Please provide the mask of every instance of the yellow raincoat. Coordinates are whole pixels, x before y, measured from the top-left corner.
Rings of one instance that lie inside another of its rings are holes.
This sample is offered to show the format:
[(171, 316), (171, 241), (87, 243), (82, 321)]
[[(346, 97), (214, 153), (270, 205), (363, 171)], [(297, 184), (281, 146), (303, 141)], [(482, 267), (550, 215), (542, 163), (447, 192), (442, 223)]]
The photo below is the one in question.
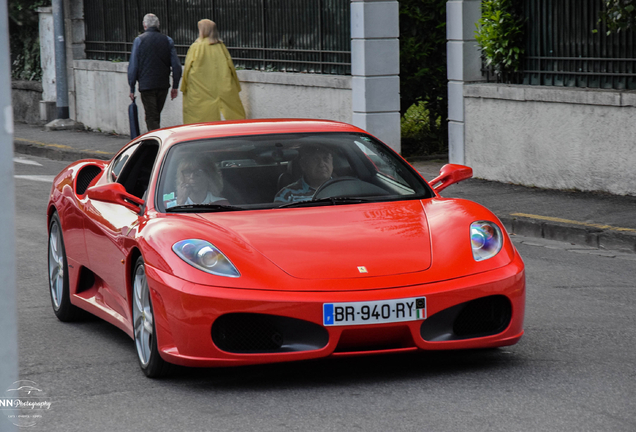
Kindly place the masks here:
[(186, 58), (181, 86), (183, 94), (183, 120), (184, 124), (215, 121), (221, 121), (220, 112), (226, 120), (245, 119), (245, 111), (238, 94), (241, 89), (233, 62), (227, 49), (223, 43), (209, 44), (208, 39), (195, 41), (189, 48)]

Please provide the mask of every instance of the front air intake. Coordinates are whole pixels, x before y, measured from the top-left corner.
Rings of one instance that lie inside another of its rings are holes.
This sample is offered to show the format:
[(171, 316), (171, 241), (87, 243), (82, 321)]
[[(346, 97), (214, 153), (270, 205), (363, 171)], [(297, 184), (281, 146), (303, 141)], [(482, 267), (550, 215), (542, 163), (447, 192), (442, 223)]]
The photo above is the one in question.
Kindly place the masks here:
[(453, 332), (460, 338), (475, 337), (500, 333), (508, 326), (511, 316), (511, 309), (510, 302), (506, 297), (498, 295), (480, 298), (467, 303), (455, 320), (453, 327)]
[(432, 315), (421, 324), (420, 333), (424, 340), (434, 342), (441, 341), (460, 340), (494, 335), (503, 332), (510, 323), (512, 315), (512, 306), (510, 300), (502, 295), (494, 295), (476, 299), (447, 308)]
[(262, 314), (242, 313), (231, 313), (219, 317), (212, 326), (212, 340), (217, 347), (224, 351), (234, 353), (271, 353), (304, 351), (320, 349), (327, 345), (329, 339), (328, 332), (321, 326), (307, 321), (286, 317)]

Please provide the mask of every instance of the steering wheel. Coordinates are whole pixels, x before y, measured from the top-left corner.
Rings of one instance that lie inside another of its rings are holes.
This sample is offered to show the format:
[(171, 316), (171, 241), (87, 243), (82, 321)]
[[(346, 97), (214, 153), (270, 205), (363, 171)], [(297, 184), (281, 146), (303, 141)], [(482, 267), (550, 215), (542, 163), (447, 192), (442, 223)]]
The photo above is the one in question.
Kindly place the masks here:
[(325, 192), (324, 196), (319, 195), (333, 186), (331, 185), (336, 185), (340, 183), (354, 181), (360, 181), (358, 178), (350, 176), (342, 176), (344, 177), (339, 177), (328, 180), (321, 185), (316, 191), (312, 199), (313, 200), (324, 198), (327, 194)]

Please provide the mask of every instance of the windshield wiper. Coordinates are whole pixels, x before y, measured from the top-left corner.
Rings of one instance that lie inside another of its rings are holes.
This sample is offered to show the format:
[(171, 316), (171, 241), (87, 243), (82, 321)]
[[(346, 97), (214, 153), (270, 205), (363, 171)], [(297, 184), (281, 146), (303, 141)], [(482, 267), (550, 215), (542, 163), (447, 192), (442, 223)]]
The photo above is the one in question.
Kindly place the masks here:
[(174, 206), (166, 209), (166, 212), (183, 212), (187, 213), (208, 212), (235, 211), (246, 210), (245, 208), (236, 206), (210, 203), (211, 204), (191, 204)]
[(325, 198), (287, 203), (280, 205), (279, 208), (296, 207), (311, 206), (328, 205), (351, 204), (359, 203), (370, 202), (370, 200), (364, 198), (356, 197), (325, 197)]

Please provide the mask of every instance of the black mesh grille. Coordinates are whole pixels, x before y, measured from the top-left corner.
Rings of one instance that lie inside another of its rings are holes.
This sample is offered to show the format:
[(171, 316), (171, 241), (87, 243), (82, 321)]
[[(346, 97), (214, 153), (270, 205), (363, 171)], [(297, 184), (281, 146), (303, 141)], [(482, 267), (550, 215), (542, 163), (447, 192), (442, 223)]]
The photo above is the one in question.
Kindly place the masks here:
[(328, 332), (321, 326), (307, 321), (286, 317), (262, 314), (244, 313), (232, 313), (219, 317), (212, 326), (212, 339), (216, 346), (225, 352), (240, 353), (293, 352), (320, 349), (327, 345), (329, 338)]
[(510, 322), (511, 316), (511, 306), (510, 301), (504, 296), (498, 295), (481, 298), (468, 302), (456, 318), (453, 325), (453, 331), (456, 336), (464, 338), (481, 336), (499, 333), (504, 330)]
[(268, 317), (254, 314), (230, 314), (219, 318), (215, 323), (213, 330), (213, 340), (220, 349), (231, 352), (253, 352), (274, 351), (280, 349), (283, 343), (283, 338), (280, 332)]
[(76, 193), (79, 195), (83, 195), (93, 179), (103, 171), (98, 167), (94, 165), (88, 165), (81, 169), (77, 176), (76, 185)]

